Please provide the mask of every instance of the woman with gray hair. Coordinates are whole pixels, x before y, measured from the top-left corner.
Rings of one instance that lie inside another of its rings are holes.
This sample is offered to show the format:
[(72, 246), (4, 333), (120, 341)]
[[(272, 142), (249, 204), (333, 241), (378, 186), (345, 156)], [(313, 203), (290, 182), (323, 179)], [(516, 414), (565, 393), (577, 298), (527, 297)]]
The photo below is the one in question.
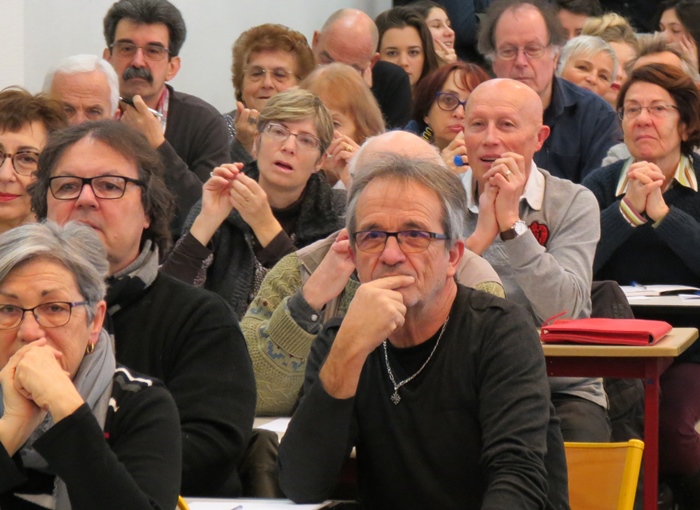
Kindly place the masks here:
[(135, 509), (174, 508), (177, 501), (181, 467), (179, 418), (172, 398), (160, 383), (137, 375), (116, 365), (110, 337), (102, 327), (106, 309), (105, 298), (108, 264), (102, 243), (90, 228), (70, 223), (64, 228), (48, 222), (19, 226), (0, 236), (0, 403), (0, 507), (4, 509)]
[(572, 38), (563, 48), (560, 56), (556, 75), (563, 78), (604, 98), (615, 81), (617, 73), (617, 58), (615, 53), (608, 43), (599, 37), (582, 35)]

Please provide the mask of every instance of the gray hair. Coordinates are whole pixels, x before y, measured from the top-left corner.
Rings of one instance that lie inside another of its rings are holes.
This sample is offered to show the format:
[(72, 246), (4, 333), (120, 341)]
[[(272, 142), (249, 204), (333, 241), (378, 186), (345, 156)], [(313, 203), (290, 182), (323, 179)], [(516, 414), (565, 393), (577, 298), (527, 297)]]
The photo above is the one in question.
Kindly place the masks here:
[(650, 34), (641, 34), (637, 37), (639, 46), (639, 50), (636, 57), (628, 62), (625, 69), (628, 75), (631, 75), (638, 59), (645, 56), (661, 53), (668, 52), (678, 56), (681, 62), (681, 70), (687, 74), (695, 83), (700, 83), (700, 74), (696, 69), (694, 64), (690, 58), (679, 50), (673, 45), (667, 41), (665, 34), (661, 32)]
[(111, 109), (110, 116), (114, 116), (118, 108), (119, 96), (119, 82), (118, 77), (111, 64), (105, 60), (94, 55), (86, 54), (81, 54), (68, 57), (62, 60), (54, 67), (49, 70), (45, 76), (43, 87), (43, 92), (50, 94), (52, 84), (56, 73), (60, 73), (70, 75), (81, 73), (89, 73), (94, 71), (98, 71), (102, 72), (106, 79), (110, 90), (110, 103)]
[(360, 196), (367, 186), (375, 179), (391, 179), (399, 181), (404, 185), (411, 183), (417, 183), (435, 192), (441, 203), (443, 213), (441, 220), (444, 232), (448, 238), (446, 249), (451, 248), (456, 240), (463, 239), (466, 231), (467, 202), (465, 189), (458, 177), (443, 164), (438, 164), (436, 160), (428, 159), (412, 159), (395, 153), (378, 153), (367, 165), (362, 171), (360, 175), (356, 175), (349, 190), (346, 217), (346, 226), (350, 235), (350, 242), (354, 249), (354, 236), (357, 226), (356, 210)]
[(12, 271), (19, 266), (32, 260), (43, 259), (54, 261), (63, 266), (74, 276), (80, 293), (88, 303), (86, 307), (88, 323), (94, 319), (97, 303), (103, 299), (106, 293), (105, 279), (108, 273), (109, 266), (105, 250), (98, 236), (87, 226), (70, 221), (63, 228), (50, 220), (39, 223), (27, 224), (16, 227), (0, 235), (0, 284), (5, 281)]
[(580, 55), (586, 57), (592, 57), (602, 52), (608, 55), (613, 60), (613, 72), (611, 78), (611, 82), (615, 81), (617, 74), (618, 61), (615, 53), (611, 46), (600, 37), (587, 35), (580, 35), (569, 40), (562, 49), (556, 73), (559, 77), (569, 60)]

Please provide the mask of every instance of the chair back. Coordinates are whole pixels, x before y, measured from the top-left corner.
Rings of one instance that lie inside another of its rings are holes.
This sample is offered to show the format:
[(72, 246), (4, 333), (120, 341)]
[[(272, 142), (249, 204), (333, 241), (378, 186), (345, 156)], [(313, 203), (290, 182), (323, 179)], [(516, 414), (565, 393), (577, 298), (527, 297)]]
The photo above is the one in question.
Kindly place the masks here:
[(178, 496), (177, 509), (178, 510), (190, 510), (186, 501), (182, 496)]
[(572, 510), (633, 510), (644, 445), (643, 441), (632, 439), (627, 442), (615, 443), (586, 443), (564, 442), (568, 472), (570, 506)]

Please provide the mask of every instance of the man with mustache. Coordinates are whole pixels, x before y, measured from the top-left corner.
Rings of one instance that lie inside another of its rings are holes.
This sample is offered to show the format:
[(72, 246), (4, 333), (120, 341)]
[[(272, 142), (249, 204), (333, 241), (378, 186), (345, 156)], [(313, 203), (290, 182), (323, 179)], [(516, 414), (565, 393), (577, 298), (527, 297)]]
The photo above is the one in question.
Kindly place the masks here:
[(179, 236), (183, 221), (192, 205), (201, 197), (202, 183), (208, 179), (210, 170), (229, 161), (229, 140), (225, 122), (217, 110), (199, 98), (177, 91), (165, 83), (174, 78), (180, 69), (181, 61), (178, 55), (186, 36), (186, 27), (180, 11), (166, 0), (118, 0), (109, 10), (103, 21), (107, 46), (102, 56), (112, 64), (119, 77), (121, 97), (127, 100), (121, 102), (121, 120), (144, 134), (152, 147), (157, 149), (164, 163), (166, 184), (176, 198), (177, 209), (171, 229), (175, 237)]

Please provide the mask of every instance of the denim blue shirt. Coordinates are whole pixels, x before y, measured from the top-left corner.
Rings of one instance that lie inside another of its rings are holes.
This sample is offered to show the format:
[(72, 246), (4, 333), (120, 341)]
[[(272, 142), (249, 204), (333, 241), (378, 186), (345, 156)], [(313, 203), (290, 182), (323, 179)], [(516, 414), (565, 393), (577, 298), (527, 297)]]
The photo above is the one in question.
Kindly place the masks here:
[(538, 167), (547, 169), (552, 175), (580, 183), (587, 174), (599, 167), (609, 148), (623, 140), (618, 116), (605, 100), (593, 93), (560, 78), (554, 77), (551, 103), (544, 113), (544, 124), (550, 127), (551, 132), (540, 151), (535, 154), (534, 161)]

